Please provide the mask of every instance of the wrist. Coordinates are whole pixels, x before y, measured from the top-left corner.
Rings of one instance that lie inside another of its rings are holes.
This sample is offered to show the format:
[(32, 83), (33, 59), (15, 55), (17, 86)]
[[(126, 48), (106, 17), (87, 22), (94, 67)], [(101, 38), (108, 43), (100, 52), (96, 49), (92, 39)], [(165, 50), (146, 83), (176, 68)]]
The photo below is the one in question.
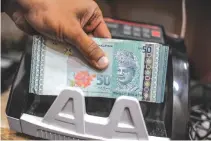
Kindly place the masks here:
[(42, 0), (16, 0), (19, 5), (20, 5), (22, 9), (28, 11), (34, 8), (35, 7), (41, 7), (43, 4), (45, 0), (44, 1)]

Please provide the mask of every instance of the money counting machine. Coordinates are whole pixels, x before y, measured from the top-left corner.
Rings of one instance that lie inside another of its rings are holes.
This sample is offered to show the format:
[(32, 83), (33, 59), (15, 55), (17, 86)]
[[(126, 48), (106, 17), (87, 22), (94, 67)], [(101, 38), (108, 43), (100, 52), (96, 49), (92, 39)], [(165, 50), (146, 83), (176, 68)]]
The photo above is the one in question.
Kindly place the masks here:
[(102, 140), (113, 139), (136, 140), (142, 139), (147, 140), (165, 139), (169, 140), (176, 139), (188, 139), (189, 101), (188, 103), (189, 79), (189, 65), (183, 40), (170, 38), (166, 35), (163, 27), (158, 25), (134, 22), (122, 20), (117, 20), (106, 18), (105, 20), (111, 33), (113, 38), (122, 39), (139, 40), (168, 44), (170, 48), (169, 53), (164, 103), (154, 103), (138, 101), (134, 98), (125, 96), (121, 96), (117, 99), (95, 98), (86, 98), (81, 90), (70, 88), (65, 89), (57, 96), (44, 96), (28, 93), (30, 73), (32, 39), (29, 39), (26, 49), (23, 55), (12, 86), (6, 110), (6, 112), (10, 128), (15, 131), (43, 139), (56, 139), (60, 140), (79, 139), (98, 139)]

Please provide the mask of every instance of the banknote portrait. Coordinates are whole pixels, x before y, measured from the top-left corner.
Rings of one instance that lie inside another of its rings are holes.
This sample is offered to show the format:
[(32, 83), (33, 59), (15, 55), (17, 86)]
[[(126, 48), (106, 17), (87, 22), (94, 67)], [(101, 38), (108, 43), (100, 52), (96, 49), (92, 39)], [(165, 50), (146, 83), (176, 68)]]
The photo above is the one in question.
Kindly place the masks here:
[(119, 93), (136, 94), (140, 91), (138, 85), (138, 80), (139, 82), (138, 75), (138, 69), (139, 71), (138, 61), (136, 57), (133, 52), (132, 52), (125, 50), (120, 50), (115, 53), (115, 58), (116, 66), (115, 64), (116, 75), (114, 75), (114, 80), (116, 81), (116, 85), (117, 84), (115, 89), (114, 92)]

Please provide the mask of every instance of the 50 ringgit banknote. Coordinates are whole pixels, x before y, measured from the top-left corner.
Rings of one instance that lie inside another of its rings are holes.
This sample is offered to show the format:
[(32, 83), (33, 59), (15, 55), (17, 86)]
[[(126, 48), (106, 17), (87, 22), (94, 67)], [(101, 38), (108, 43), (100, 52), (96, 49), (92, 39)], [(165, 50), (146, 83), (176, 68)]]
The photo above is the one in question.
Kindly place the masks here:
[(109, 64), (108, 68), (102, 71), (96, 70), (90, 66), (78, 50), (73, 46), (57, 43), (50, 40), (46, 40), (40, 36), (34, 36), (33, 39), (30, 81), (30, 85), (29, 89), (30, 93), (42, 95), (58, 95), (66, 87), (80, 87), (84, 92), (87, 97), (98, 97), (115, 98), (124, 95), (135, 97), (140, 101), (144, 101), (160, 103), (163, 101), (165, 88), (169, 47), (161, 44), (141, 41), (137, 41), (110, 39), (92, 38), (104, 51), (109, 59)]

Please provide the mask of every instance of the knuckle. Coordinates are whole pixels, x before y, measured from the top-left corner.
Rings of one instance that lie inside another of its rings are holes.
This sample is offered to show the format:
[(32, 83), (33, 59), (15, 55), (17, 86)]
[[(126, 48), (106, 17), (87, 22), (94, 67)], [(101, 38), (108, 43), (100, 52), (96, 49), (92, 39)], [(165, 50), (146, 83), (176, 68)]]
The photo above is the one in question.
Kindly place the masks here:
[(101, 50), (96, 43), (93, 42), (87, 49), (87, 57), (92, 59), (95, 60), (99, 58), (101, 54)]
[(71, 28), (66, 26), (63, 30), (65, 35), (64, 36), (66, 37), (63, 37), (74, 43), (78, 43), (81, 39), (82, 33), (80, 32), (82, 32), (80, 28), (81, 27), (77, 27), (79, 26), (73, 22), (72, 23)]
[(89, 8), (91, 13), (92, 13), (92, 16), (90, 17), (90, 21), (96, 21), (102, 17), (102, 13), (98, 5), (93, 1), (93, 4), (91, 6), (93, 7)]
[(101, 17), (102, 15), (102, 13), (100, 9), (98, 8), (100, 7), (96, 7), (93, 13), (95, 19), (96, 18), (97, 19)]
[(98, 7), (97, 3), (95, 1), (91, 0), (90, 5), (89, 3), (89, 8)]
[(75, 31), (72, 31), (71, 35), (73, 36), (71, 37), (73, 42), (78, 42), (76, 43), (81, 42), (81, 35), (82, 37), (81, 32), (77, 31), (77, 29), (74, 30)]

